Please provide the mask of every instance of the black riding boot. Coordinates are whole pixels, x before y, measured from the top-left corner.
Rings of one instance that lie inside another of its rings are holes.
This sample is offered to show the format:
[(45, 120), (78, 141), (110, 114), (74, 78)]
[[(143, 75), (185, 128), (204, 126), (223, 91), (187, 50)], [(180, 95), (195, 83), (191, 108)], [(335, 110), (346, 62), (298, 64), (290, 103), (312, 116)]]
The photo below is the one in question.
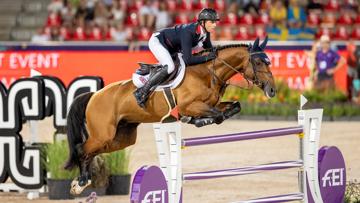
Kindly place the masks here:
[(165, 65), (152, 76), (147, 82), (143, 87), (137, 89), (134, 93), (135, 99), (136, 97), (137, 102), (140, 107), (145, 108), (145, 104), (151, 91), (155, 89), (158, 85), (162, 83), (168, 76), (167, 70), (167, 66)]

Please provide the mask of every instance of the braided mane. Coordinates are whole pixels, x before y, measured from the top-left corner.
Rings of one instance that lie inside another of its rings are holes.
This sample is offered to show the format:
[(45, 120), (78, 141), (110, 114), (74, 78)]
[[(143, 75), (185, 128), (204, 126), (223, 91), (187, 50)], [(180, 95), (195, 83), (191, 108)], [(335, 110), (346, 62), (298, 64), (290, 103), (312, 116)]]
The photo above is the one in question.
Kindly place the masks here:
[[(226, 45), (218, 46), (216, 47), (218, 51), (223, 50), (229, 48), (245, 47), (247, 48), (250, 46), (247, 44), (230, 44)], [(205, 49), (199, 52), (194, 54), (195, 55), (201, 55), (205, 53), (211, 52), (212, 48), (208, 48), (210, 49)]]

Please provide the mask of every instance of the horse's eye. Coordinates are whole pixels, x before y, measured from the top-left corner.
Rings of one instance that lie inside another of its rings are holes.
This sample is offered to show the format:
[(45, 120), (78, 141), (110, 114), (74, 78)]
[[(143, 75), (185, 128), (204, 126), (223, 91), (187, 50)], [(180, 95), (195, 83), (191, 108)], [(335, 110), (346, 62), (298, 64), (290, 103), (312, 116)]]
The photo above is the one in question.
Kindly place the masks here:
[(261, 65), (261, 62), (260, 61), (256, 61), (256, 65), (259, 66)]

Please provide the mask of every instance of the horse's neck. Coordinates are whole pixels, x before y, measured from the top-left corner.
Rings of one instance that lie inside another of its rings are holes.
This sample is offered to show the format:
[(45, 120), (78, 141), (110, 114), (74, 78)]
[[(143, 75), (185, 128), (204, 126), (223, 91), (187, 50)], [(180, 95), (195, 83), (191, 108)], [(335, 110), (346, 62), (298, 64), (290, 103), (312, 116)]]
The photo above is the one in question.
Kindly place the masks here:
[[(235, 71), (232, 69), (235, 68), (240, 72), (243, 72), (248, 60), (247, 51), (243, 51), (245, 52), (240, 54), (244, 57), (236, 56), (234, 54), (239, 53), (239, 51), (235, 51), (230, 54), (222, 53), (219, 55), (219, 59), (217, 61), (215, 69), (217, 77), (219, 77), (221, 80), (226, 81), (228, 80), (236, 74), (239, 73)], [(229, 51), (227, 50), (226, 50), (224, 51)]]

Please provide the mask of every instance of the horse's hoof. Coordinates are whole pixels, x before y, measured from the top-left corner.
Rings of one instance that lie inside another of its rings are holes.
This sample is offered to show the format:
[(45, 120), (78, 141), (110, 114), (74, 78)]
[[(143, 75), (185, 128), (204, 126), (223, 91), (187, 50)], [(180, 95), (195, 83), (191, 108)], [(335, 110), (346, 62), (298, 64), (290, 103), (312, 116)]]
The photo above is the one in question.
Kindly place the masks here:
[(186, 123), (190, 123), (190, 122), (192, 118), (193, 117), (187, 116), (181, 116), (180, 119), (181, 122)]
[(231, 106), (231, 108), (237, 108), (241, 110), (241, 105), (239, 101), (234, 101)]
[(78, 180), (73, 180), (71, 184), (70, 193), (73, 195), (77, 195), (81, 194), (83, 190), (91, 184), (91, 180), (87, 180), (89, 181), (83, 186), (81, 186), (80, 187), (79, 182)]
[(235, 102), (230, 106), (232, 107), (224, 112), (225, 119), (227, 119), (240, 112), (241, 110), (241, 105), (240, 103), (236, 101), (237, 102)]
[(197, 127), (204, 127), (202, 126), (213, 124), (215, 122), (214, 118), (196, 118), (194, 121), (194, 125)]

